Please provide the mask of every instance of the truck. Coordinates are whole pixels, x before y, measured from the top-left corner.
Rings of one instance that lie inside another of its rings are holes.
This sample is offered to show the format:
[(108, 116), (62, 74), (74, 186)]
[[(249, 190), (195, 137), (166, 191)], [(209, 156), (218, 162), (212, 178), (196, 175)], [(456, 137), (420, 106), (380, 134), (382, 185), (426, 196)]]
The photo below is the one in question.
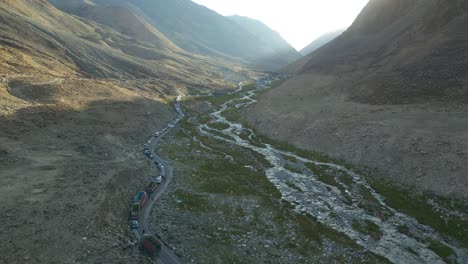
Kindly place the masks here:
[(162, 175), (160, 175), (156, 177), (156, 182), (157, 184), (161, 184), (163, 180), (163, 179)]
[(141, 249), (147, 253), (149, 255), (153, 257), (157, 255), (161, 250), (162, 245), (161, 244), (157, 239), (148, 234), (144, 234), (142, 239), (141, 242)]
[(130, 225), (131, 229), (133, 230), (138, 229), (139, 224), (138, 221), (139, 220), (131, 220)]
[(132, 207), (131, 216), (131, 220), (139, 220), (141, 208), (139, 203), (133, 203)]
[(155, 191), (156, 191), (158, 185), (157, 181), (151, 180), (148, 183), (146, 189), (145, 187), (145, 191), (150, 194), (151, 194)]
[(140, 191), (135, 197), (134, 199), (134, 203), (137, 203), (141, 206), (139, 207), (143, 207), (143, 206), (145, 203), (147, 196), (146, 192), (145, 191)]

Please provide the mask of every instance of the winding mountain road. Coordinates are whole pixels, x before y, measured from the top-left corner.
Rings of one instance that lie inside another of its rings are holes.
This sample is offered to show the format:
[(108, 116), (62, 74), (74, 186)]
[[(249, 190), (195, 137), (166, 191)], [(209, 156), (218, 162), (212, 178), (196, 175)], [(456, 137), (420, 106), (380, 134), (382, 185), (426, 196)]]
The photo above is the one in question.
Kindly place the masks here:
[[(139, 228), (134, 230), (135, 235), (139, 240), (144, 234), (148, 234), (154, 237), (160, 242), (162, 246), (157, 258), (159, 263), (168, 264), (180, 264), (181, 262), (173, 252), (172, 248), (163, 241), (161, 239), (151, 228), (149, 221), (150, 215), (155, 203), (166, 189), (173, 176), (173, 169), (169, 162), (158, 154), (156, 150), (157, 147), (162, 138), (170, 132), (184, 116), (184, 114), (180, 107), (180, 97), (178, 97), (175, 104), (175, 109), (177, 113), (177, 117), (174, 119), (160, 131), (153, 133), (146, 144), (152, 156), (153, 154), (153, 159), (149, 159), (151, 163), (151, 166), (155, 166), (160, 171), (163, 176), (163, 182), (159, 185), (157, 189), (147, 200), (141, 211), (139, 222)], [(162, 167), (155, 164), (157, 161)], [(157, 137), (155, 134), (159, 133)]]

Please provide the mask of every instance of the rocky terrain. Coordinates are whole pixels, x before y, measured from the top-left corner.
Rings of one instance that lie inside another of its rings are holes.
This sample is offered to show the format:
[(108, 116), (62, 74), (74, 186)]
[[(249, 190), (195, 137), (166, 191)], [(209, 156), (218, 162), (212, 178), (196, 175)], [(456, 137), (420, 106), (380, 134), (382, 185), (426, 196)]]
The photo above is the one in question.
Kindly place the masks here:
[(286, 68), (293, 76), (281, 86), (264, 95), (248, 112), (250, 124), (269, 136), (288, 141), (301, 148), (312, 150), (344, 160), (369, 170), (373, 175), (395, 183), (400, 183), (419, 192), (429, 192), (448, 197), (467, 198), (468, 179), (467, 174), (468, 147), (467, 106), (468, 63), (465, 56), (459, 55), (467, 52), (467, 35), (464, 29), (468, 18), (468, 7), (466, 1), (406, 1), (372, 0), (364, 9), (350, 28), (329, 44)]
[(188, 108), (187, 119), (175, 133), (164, 139), (159, 152), (170, 159), (175, 169), (175, 177), (153, 211), (153, 224), (155, 230), (175, 251), (183, 262), (206, 263), (277, 263), (358, 262), (387, 263), (386, 260), (368, 251), (345, 236), (316, 221), (314, 217), (295, 212), (289, 201), (285, 201), (275, 185), (270, 182), (265, 174), (271, 165), (263, 156), (241, 145), (217, 139), (199, 132), (197, 127), (206, 125), (218, 129), (216, 135), (224, 135), (220, 132), (225, 127), (211, 116), (228, 97), (224, 96), (213, 96), (183, 102)]
[[(148, 93), (148, 98), (142, 98), (140, 93), (109, 82), (95, 82), (83, 80), (70, 80), (54, 83), (46, 83), (35, 78), (33, 83), (27, 77), (22, 79), (1, 84), (2, 101), (15, 104), (9, 105), (2, 104), (0, 141), (1, 187), (2, 212), (0, 253), (5, 263), (23, 263), (28, 260), (34, 263), (103, 262), (139, 258), (138, 251), (130, 245), (127, 220), (129, 199), (145, 179), (153, 173), (137, 153), (135, 147), (148, 132), (162, 124), (173, 115), (170, 107)], [(71, 92), (76, 103), (69, 103), (58, 94), (47, 96), (43, 93), (55, 89), (62, 89)], [(9, 90), (15, 91), (15, 95), (8, 94)], [(152, 123), (147, 122), (148, 118), (154, 119)]]
[(306, 56), (325, 45), (333, 40), (337, 37), (344, 32), (344, 29), (340, 30), (338, 30), (326, 33), (321, 36), (299, 51), (302, 55)]
[(141, 145), (149, 133), (157, 130), (176, 115), (169, 101), (179, 94), (207, 92), (234, 87), (233, 81), (249, 76), (252, 72), (239, 65), (234, 65), (183, 51), (144, 22), (138, 23), (137, 16), (129, 16), (140, 33), (133, 36), (124, 35), (125, 30), (116, 25), (114, 29), (90, 20), (75, 17), (56, 9), (46, 1), (16, 0), (0, 2), (0, 161), (0, 195), (2, 216), (0, 220), (0, 254), (2, 263), (127, 263), (151, 261), (139, 253), (136, 241), (129, 229), (128, 217), (132, 196), (145, 185), (145, 180), (155, 173), (141, 154)]
[(271, 262), (276, 263), (293, 262), (316, 263), (325, 261), (343, 263), (353, 262), (432, 263), (465, 263), (468, 257), (467, 240), (467, 208), (439, 198), (426, 199), (375, 180), (348, 164), (265, 137), (246, 126), (242, 113), (248, 105), (255, 103), (256, 94), (262, 92), (264, 85), (256, 85), (257, 89), (248, 88), (236, 94), (196, 98), (184, 103), (189, 109), (188, 119), (177, 133), (168, 138), (160, 150), (173, 161), (178, 176), (153, 212), (155, 231), (168, 242), (185, 261), (218, 263), (233, 262)]
[(372, 0), (349, 29), (324, 47), (285, 68), (290, 78), (281, 85), (278, 76), (245, 85), (244, 90), (231, 93), (240, 81), (250, 81), (265, 75), (249, 69), (246, 65), (267, 69), (278, 69), (300, 56), (274, 32), (257, 21), (240, 17), (224, 17), (189, 0), (5, 0), (0, 2), (0, 208), (0, 263), (151, 263), (155, 261), (139, 251), (138, 242), (129, 228), (129, 212), (133, 197), (158, 171), (142, 153), (143, 143), (177, 114), (170, 102), (179, 95), (185, 95), (186, 118), (162, 141), (157, 152), (169, 160), (175, 175), (152, 211), (152, 228), (183, 262), (210, 263), (467, 263), (467, 204), (451, 198), (467, 199), (468, 111), (466, 106), (468, 77), (466, 21), (468, 7), (466, 1), (416, 0)]
[[(77, 0), (51, 0), (54, 5), (67, 12), (88, 18), (91, 16), (96, 17), (95, 11), (88, 12), (88, 10), (100, 10), (107, 9), (107, 12), (98, 12), (97, 21), (101, 20), (109, 14), (109, 10), (122, 9), (130, 10), (142, 17), (155, 28), (156, 28), (179, 47), (189, 52), (220, 58), (229, 61), (246, 63), (260, 70), (277, 70), (300, 58), (302, 54), (298, 52), (275, 32), (257, 21), (247, 18), (242, 19), (223, 16), (190, 0), (95, 0), (91, 1)], [(125, 19), (125, 16), (119, 16), (119, 19)]]

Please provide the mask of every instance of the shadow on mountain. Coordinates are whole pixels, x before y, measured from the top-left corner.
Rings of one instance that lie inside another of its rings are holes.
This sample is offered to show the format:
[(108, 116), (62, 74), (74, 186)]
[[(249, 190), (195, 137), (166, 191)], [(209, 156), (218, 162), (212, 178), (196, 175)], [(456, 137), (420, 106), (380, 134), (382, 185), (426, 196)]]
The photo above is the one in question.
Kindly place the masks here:
[[(59, 263), (71, 258), (78, 259), (86, 255), (87, 250), (98, 250), (104, 244), (102, 236), (112, 237), (112, 234), (123, 234), (127, 229), (127, 211), (133, 192), (137, 191), (143, 181), (155, 173), (139, 152), (140, 148), (137, 144), (144, 143), (149, 133), (161, 127), (175, 114), (170, 106), (157, 101), (142, 99), (133, 101), (114, 101), (110, 100), (96, 101), (79, 111), (59, 105), (46, 105), (29, 107), (20, 110), (12, 117), (0, 117), (0, 180), (2, 203), (0, 207), (3, 216), (0, 221), (1, 233), (9, 233), (8, 238), (0, 240), (0, 255), (5, 256), (4, 261), (11, 263), (23, 261), (26, 254), (38, 262), (48, 262), (51, 255)], [(97, 255), (105, 262), (106, 256), (113, 259), (113, 255), (123, 253), (110, 250)], [(83, 237), (95, 237), (85, 241)], [(127, 251), (127, 257), (131, 258)]]

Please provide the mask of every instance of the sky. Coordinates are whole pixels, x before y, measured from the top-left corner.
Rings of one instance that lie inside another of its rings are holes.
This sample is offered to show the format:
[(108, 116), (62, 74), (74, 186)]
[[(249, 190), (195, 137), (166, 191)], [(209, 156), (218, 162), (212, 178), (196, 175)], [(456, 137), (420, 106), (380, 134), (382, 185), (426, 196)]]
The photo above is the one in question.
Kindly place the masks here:
[(261, 21), (271, 28), (279, 33), (287, 41), (298, 50), (303, 48), (317, 38), (325, 33), (350, 26), (363, 7), (367, 4), (368, 0), (192, 0), (195, 2), (205, 6), (225, 16), (236, 15), (247, 16)]

